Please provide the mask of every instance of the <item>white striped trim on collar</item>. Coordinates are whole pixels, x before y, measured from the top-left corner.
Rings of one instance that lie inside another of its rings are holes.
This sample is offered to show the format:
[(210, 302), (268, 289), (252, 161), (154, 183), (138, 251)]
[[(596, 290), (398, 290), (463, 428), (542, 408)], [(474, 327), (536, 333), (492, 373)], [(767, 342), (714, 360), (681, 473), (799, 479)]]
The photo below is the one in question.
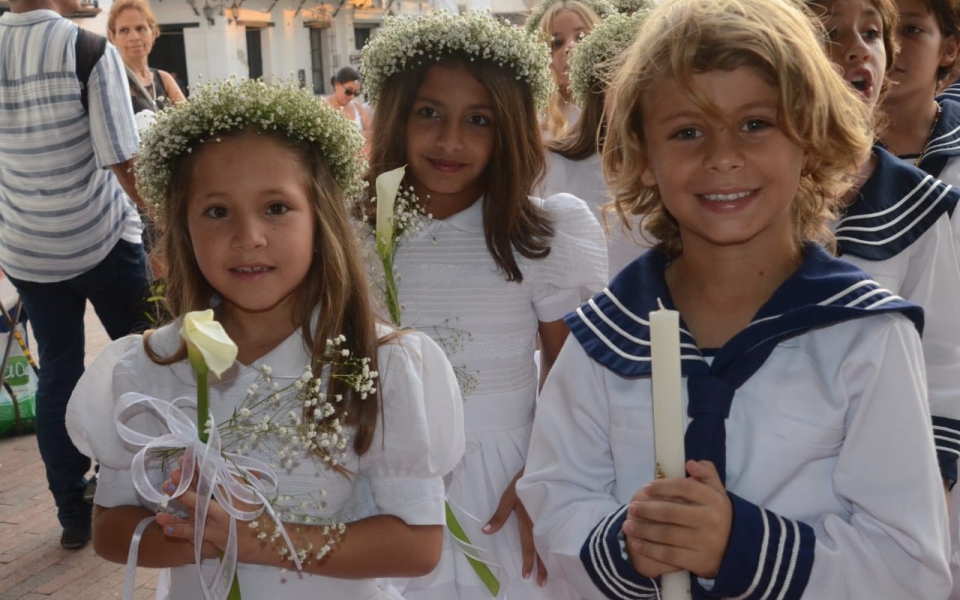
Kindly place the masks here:
[[(853, 299), (844, 304), (844, 308), (851, 308), (878, 294), (888, 294), (879, 300), (867, 306), (868, 310), (902, 298), (881, 287), (876, 281), (867, 279), (860, 281), (818, 303), (818, 307), (832, 305), (836, 300), (869, 286), (869, 289), (865, 289)], [(581, 306), (575, 310), (580, 319), (600, 341), (616, 354), (624, 359), (636, 362), (649, 362), (652, 357), (634, 355), (623, 350), (604, 335), (586, 314)], [(618, 334), (637, 345), (649, 347), (650, 341), (629, 334), (604, 313), (592, 298), (586, 303), (600, 319)], [(639, 317), (624, 306), (608, 288), (604, 288), (603, 292), (617, 307), (625, 315), (642, 325), (649, 327), (649, 322)], [(681, 343), (681, 349), (693, 350), (695, 354), (681, 353), (681, 359), (707, 362), (695, 344)], [(761, 323), (783, 317), (782, 313), (752, 321), (746, 328), (749, 328)], [(690, 335), (688, 331), (681, 329), (685, 334)]]
[[(870, 246), (882, 246), (895, 240), (908, 232), (929, 213), (935, 209), (940, 201), (948, 194), (953, 187), (945, 184), (945, 188), (938, 198), (928, 206), (926, 210), (922, 213), (907, 226), (903, 227), (893, 235), (881, 240), (866, 240), (846, 236), (836, 235), (837, 241), (847, 241)], [(891, 227), (904, 218), (928, 195), (938, 186), (934, 186), (912, 207), (904, 212), (894, 220), (887, 224), (875, 227), (839, 227), (836, 231), (837, 235), (843, 231), (851, 231), (874, 232)], [(867, 215), (848, 217), (846, 221), (856, 218), (869, 218), (884, 213), (876, 213), (876, 215)]]

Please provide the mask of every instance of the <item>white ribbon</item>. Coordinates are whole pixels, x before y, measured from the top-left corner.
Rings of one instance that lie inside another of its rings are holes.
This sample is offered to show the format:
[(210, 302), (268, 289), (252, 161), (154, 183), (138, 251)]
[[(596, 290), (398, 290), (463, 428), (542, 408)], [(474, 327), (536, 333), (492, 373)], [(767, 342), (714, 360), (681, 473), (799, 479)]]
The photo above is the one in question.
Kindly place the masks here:
[[(197, 475), (197, 503), (194, 517), (195, 529), (194, 548), (196, 565), (206, 600), (226, 600), (237, 568), (237, 544), (236, 521), (251, 521), (266, 511), (279, 529), (297, 569), (302, 570), (301, 561), (286, 530), (267, 498), (277, 491), (277, 475), (269, 465), (261, 461), (222, 450), (219, 434), (211, 415), (209, 440), (206, 444), (199, 440), (196, 423), (182, 408), (196, 409), (196, 400), (184, 397), (168, 401), (130, 392), (121, 396), (114, 410), (118, 434), (125, 442), (139, 449), (132, 462), (131, 470), (135, 489), (146, 501), (162, 504), (180, 496), (189, 489), (196, 471)], [(230, 517), (227, 545), (212, 581), (205, 581), (201, 567), (201, 553), (206, 518), (210, 503), (214, 497)], [(156, 490), (147, 477), (145, 459), (149, 453), (183, 449), (182, 475), (177, 489), (170, 495)], [(141, 433), (125, 425), (128, 419), (146, 411), (152, 412), (157, 421), (170, 432), (159, 436)]]

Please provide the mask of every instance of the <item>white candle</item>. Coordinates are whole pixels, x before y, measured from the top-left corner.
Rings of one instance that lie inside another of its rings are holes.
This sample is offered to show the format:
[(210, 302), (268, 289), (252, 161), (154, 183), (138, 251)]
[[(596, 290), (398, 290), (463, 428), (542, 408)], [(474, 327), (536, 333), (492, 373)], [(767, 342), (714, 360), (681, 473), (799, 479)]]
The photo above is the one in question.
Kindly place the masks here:
[[(662, 305), (660, 310), (649, 312), (651, 337), (652, 379), (655, 459), (657, 477), (685, 477), (684, 423), (682, 408), (679, 315), (677, 311), (663, 309)], [(691, 596), (689, 573), (684, 571), (662, 575), (661, 581), (661, 599), (666, 600), (689, 600)]]

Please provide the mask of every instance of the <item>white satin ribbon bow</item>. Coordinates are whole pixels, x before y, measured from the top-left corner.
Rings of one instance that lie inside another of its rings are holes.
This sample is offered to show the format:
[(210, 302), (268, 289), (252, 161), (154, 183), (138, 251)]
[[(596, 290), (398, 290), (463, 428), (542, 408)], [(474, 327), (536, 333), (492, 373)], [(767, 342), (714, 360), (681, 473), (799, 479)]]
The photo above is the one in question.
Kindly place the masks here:
[[(131, 392), (121, 396), (114, 410), (118, 434), (125, 442), (139, 449), (132, 462), (131, 470), (135, 489), (146, 501), (162, 504), (180, 496), (189, 489), (196, 471), (198, 475), (196, 509), (194, 514), (195, 530), (195, 561), (206, 600), (226, 600), (237, 568), (237, 544), (236, 521), (251, 521), (265, 511), (277, 525), (298, 571), (302, 569), (301, 561), (286, 530), (267, 498), (277, 491), (277, 475), (267, 463), (235, 453), (222, 451), (219, 433), (211, 415), (209, 439), (206, 444), (200, 441), (195, 420), (184, 412), (184, 408), (196, 410), (196, 400), (184, 397), (169, 401)], [(202, 576), (201, 553), (206, 518), (210, 503), (214, 497), (230, 517), (228, 540), (213, 580), (209, 582)], [(177, 489), (169, 495), (155, 489), (147, 477), (145, 458), (153, 451), (184, 450), (181, 478)], [(153, 412), (155, 420), (170, 432), (159, 436), (141, 433), (125, 425), (128, 419), (146, 411)], [(132, 552), (134, 565), (127, 564), (128, 571), (136, 566), (136, 555)]]

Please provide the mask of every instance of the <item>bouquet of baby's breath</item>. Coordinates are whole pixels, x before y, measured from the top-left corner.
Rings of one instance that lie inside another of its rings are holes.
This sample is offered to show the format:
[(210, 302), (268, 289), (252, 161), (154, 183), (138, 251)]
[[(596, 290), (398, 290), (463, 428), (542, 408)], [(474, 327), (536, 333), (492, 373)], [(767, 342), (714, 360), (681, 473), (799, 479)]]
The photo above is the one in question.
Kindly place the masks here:
[[(257, 379), (248, 389), (245, 399), (228, 420), (218, 425), (223, 451), (239, 456), (268, 457), (270, 467), (279, 470), (290, 470), (304, 463), (315, 462), (319, 468), (337, 467), (344, 458), (349, 439), (344, 424), (347, 414), (342, 405), (343, 395), (327, 395), (325, 384), (332, 379), (344, 382), (364, 399), (376, 391), (375, 384), (378, 373), (370, 369), (370, 358), (353, 356), (343, 345), (347, 338), (341, 335), (326, 342), (325, 356), (313, 365), (307, 365), (301, 375), (291, 383), (282, 386), (274, 377), (271, 366), (263, 365)], [(322, 525), (329, 540), (320, 549), (308, 544), (294, 548), (301, 562), (323, 559), (344, 531), (344, 525), (331, 518), (314, 516), (323, 508), (324, 490), (319, 490), (306, 494), (290, 495), (281, 488), (267, 498), (276, 517), (285, 524)], [(277, 543), (283, 533), (276, 523), (272, 530), (259, 519), (253, 519), (249, 526), (260, 531), (257, 537)], [(279, 552), (283, 557), (294, 560), (287, 545), (280, 544)]]
[(301, 376), (292, 383), (283, 386), (273, 378), (271, 366), (262, 365), (257, 381), (249, 387), (244, 401), (235, 409), (230, 419), (218, 425), (223, 448), (243, 456), (253, 452), (271, 457), (271, 468), (291, 469), (305, 459), (317, 456), (330, 466), (336, 467), (343, 458), (348, 438), (342, 426), (347, 413), (341, 410), (342, 395), (327, 395), (324, 384), (331, 379), (341, 381), (359, 393), (361, 400), (376, 392), (375, 383), (378, 373), (370, 369), (370, 359), (354, 357), (349, 350), (342, 347), (346, 339), (343, 335), (326, 342), (326, 355), (316, 365), (307, 365)]
[[(155, 497), (154, 490), (143, 490), (166, 510), (173, 510), (166, 501), (180, 496), (188, 487), (196, 471), (198, 497), (196, 546), (202, 540), (205, 517), (210, 500), (215, 497), (231, 517), (228, 549), (220, 555), (228, 566), (223, 581), (205, 585), (216, 598), (240, 599), (240, 589), (234, 573), (237, 555), (234, 533), (237, 520), (249, 521), (249, 528), (259, 530), (258, 539), (277, 543), (282, 558), (292, 561), (298, 570), (308, 560), (322, 560), (346, 529), (335, 517), (322, 517), (325, 491), (318, 489), (306, 494), (285, 493), (277, 473), (313, 464), (317, 470), (338, 467), (344, 458), (349, 438), (344, 426), (347, 415), (341, 394), (329, 394), (329, 382), (342, 382), (362, 399), (375, 392), (378, 373), (370, 368), (370, 358), (354, 356), (344, 345), (346, 338), (342, 335), (327, 340), (324, 354), (291, 382), (283, 384), (274, 377), (272, 367), (263, 365), (242, 402), (224, 422), (215, 423), (209, 410), (208, 373), (212, 370), (218, 377), (235, 362), (237, 347), (213, 318), (213, 310), (186, 314), (181, 333), (198, 380), (196, 435), (185, 435), (181, 428), (186, 417), (176, 404), (144, 396), (132, 401), (161, 408), (172, 434), (145, 446), (141, 452), (154, 451), (163, 462), (183, 454), (184, 477), (174, 494)], [(319, 549), (309, 542), (298, 544), (294, 541), (301, 525), (320, 526), (325, 537)], [(227, 594), (225, 579), (233, 580)]]

